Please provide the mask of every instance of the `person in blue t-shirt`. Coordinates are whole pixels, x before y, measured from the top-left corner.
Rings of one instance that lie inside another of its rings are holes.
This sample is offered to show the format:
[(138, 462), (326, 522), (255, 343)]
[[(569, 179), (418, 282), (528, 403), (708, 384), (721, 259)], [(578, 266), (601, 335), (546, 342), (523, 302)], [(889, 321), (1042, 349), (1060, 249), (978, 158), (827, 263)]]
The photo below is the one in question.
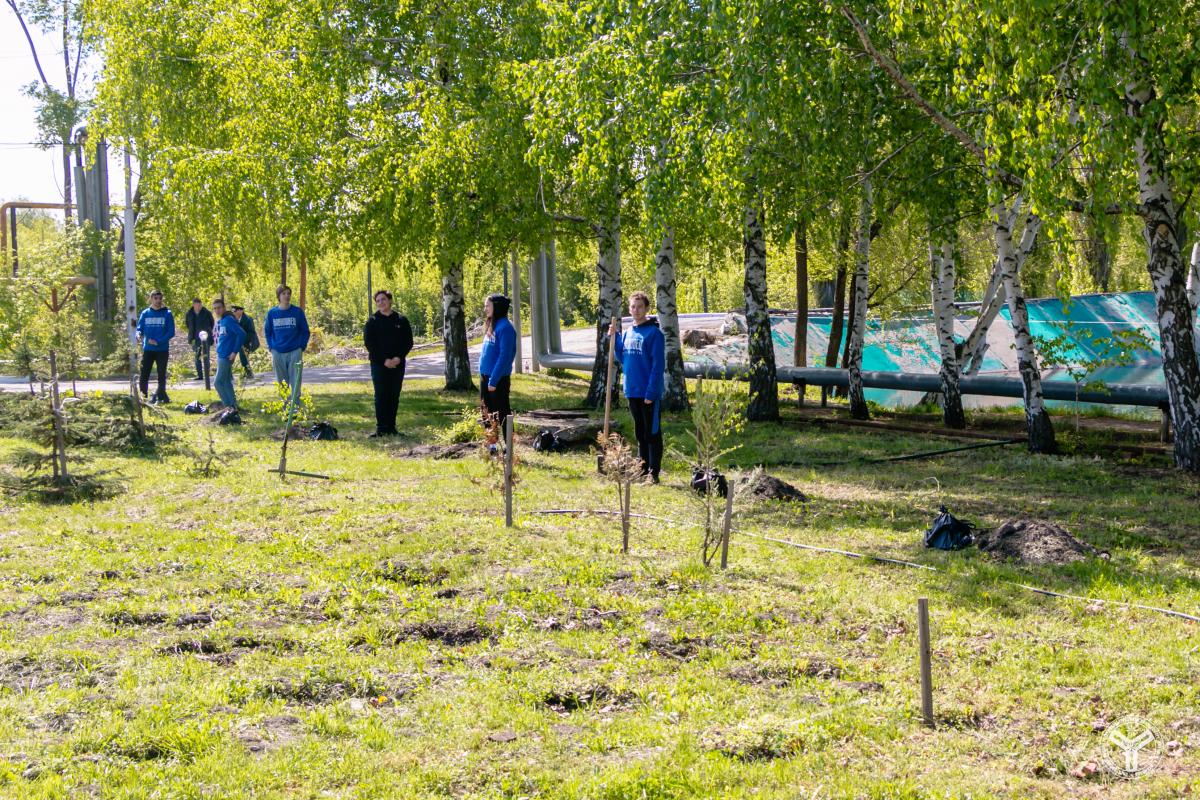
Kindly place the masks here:
[(634, 422), (639, 455), (643, 463), (643, 474), (648, 476), (651, 482), (658, 484), (663, 450), (663, 440), (660, 425), (660, 408), (664, 382), (665, 356), (665, 342), (657, 320), (647, 316), (649, 309), (649, 296), (639, 290), (629, 297), (629, 310), (633, 320), (633, 328), (622, 334), (616, 321), (610, 325), (610, 335), (616, 334), (614, 357), (621, 361), (624, 378), (624, 392), (629, 401)]
[(152, 366), (157, 368), (157, 390), (150, 400), (151, 404), (165, 404), (169, 402), (166, 390), (167, 364), (169, 353), (169, 343), (176, 333), (175, 322), (171, 311), (163, 305), (163, 293), (156, 289), (150, 294), (150, 306), (142, 311), (136, 325), (137, 336), (141, 340), (143, 353), (141, 361), (139, 387), (144, 398), (147, 394), (149, 377)]
[(511, 413), (510, 398), (510, 376), (512, 372), (516, 347), (516, 332), (508, 317), (511, 301), (504, 294), (493, 294), (486, 299), (484, 305), (485, 331), (479, 364), (481, 404), (486, 423), (498, 418), (501, 422)]
[(300, 384), (295, 378), (298, 365), (310, 340), (310, 330), (304, 310), (291, 304), (292, 289), (282, 283), (276, 290), (278, 305), (268, 310), (264, 323), (264, 332), (266, 344), (271, 354), (276, 381), (291, 388), (292, 402), (295, 402)]
[(224, 298), (216, 298), (212, 303), (212, 310), (216, 319), (215, 332), (215, 344), (217, 367), (215, 387), (222, 404), (227, 408), (238, 409), (233, 383), (233, 365), (245, 342), (246, 335), (232, 313), (226, 313)]

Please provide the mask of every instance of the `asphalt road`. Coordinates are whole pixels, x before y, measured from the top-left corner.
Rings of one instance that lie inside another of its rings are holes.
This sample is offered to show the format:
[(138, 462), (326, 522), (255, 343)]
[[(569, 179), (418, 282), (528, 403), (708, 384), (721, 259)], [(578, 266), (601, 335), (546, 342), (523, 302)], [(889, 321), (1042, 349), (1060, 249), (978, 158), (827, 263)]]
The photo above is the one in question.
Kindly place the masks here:
[[(317, 385), (345, 382), (370, 382), (370, 370), (368, 364), (344, 364), (335, 366), (311, 367), (304, 369), (304, 384)], [(406, 367), (406, 378), (443, 378), (445, 362), (441, 346), (421, 349), (409, 357)], [(592, 328), (564, 329), (561, 333), (563, 349), (568, 352), (589, 355), (595, 354), (595, 335)], [(76, 386), (80, 392), (103, 391), (127, 391), (127, 380), (97, 380), (93, 381), (77, 381)], [(699, 327), (715, 328), (723, 318), (723, 314), (681, 315), (681, 328), (686, 329)], [(23, 376), (0, 376), (0, 391), (26, 391), (29, 385)], [(530, 368), (529, 354), (533, 351), (531, 338), (527, 336), (521, 341), (525, 370)], [(260, 374), (250, 382), (250, 386), (265, 386), (272, 382), (273, 376)], [(469, 348), (472, 370), (477, 369), (481, 345)], [(183, 388), (195, 388), (203, 384), (195, 380), (173, 385)], [(235, 374), (240, 373), (240, 366), (235, 366)]]

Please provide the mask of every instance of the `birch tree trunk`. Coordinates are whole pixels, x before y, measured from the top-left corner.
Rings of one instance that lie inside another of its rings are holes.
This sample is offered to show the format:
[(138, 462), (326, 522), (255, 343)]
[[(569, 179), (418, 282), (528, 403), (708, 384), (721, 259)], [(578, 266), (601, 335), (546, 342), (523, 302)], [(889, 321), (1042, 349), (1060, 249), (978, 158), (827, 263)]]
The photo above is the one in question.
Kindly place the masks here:
[[(1164, 374), (1174, 432), (1174, 459), (1176, 467), (1193, 473), (1200, 472), (1200, 364), (1197, 359), (1193, 306), (1187, 291), (1187, 273), (1176, 234), (1179, 224), (1178, 213), (1166, 175), (1166, 152), (1161, 129), (1146, 119), (1135, 144), (1138, 168), (1140, 207), (1148, 250), (1148, 269), (1155, 296)], [(1131, 114), (1141, 116), (1141, 104), (1130, 99)]]
[(931, 276), (931, 297), (935, 328), (941, 356), (941, 366), (939, 371), (944, 424), (949, 428), (960, 429), (967, 427), (959, 386), (959, 367), (953, 334), (954, 322), (955, 251), (952, 243), (944, 238), (939, 248), (931, 233), (929, 245)]
[[(807, 339), (809, 314), (808, 301), (809, 284), (808, 277), (808, 248), (806, 223), (802, 220), (797, 223), (795, 232), (796, 290), (797, 317), (794, 338), (793, 363), (795, 367), (806, 368), (808, 360)], [(798, 404), (803, 406), (805, 397), (806, 381), (796, 381), (794, 385), (798, 392)]]
[[(1029, 329), (1025, 298), (1019, 277), (1017, 253), (1012, 243), (1011, 228), (1022, 203), (1018, 198), (1011, 213), (1001, 205), (994, 208), (994, 229), (997, 252), (998, 271), (1006, 294), (1017, 353), (1019, 373), (1023, 383), (1023, 398), (1027, 422), (1029, 451), (1036, 453), (1054, 453), (1056, 446), (1052, 423), (1045, 408), (1035, 346)], [(1029, 215), (1026, 225), (1034, 224), (1033, 215)]]
[(463, 264), (460, 258), (456, 257), (445, 261), (442, 268), (443, 335), (445, 365), (445, 390), (470, 390), (474, 388), (468, 352), (465, 319), (465, 303), (463, 283)]
[(746, 413), (748, 419), (756, 421), (773, 421), (779, 418), (776, 368), (767, 299), (766, 264), (766, 249), (760, 211), (753, 205), (745, 208), (744, 229), (744, 293), (748, 334), (748, 353), (750, 369), (749, 401)]
[(674, 411), (684, 410), (689, 407), (676, 300), (676, 282), (674, 236), (674, 228), (668, 228), (663, 235), (656, 257), (656, 269), (655, 273), (657, 317), (663, 334), (665, 349), (665, 366), (663, 408)]
[[(961, 361), (964, 365), (963, 374), (972, 375), (978, 373), (987, 350), (987, 334), (1007, 298), (1003, 282), (1000, 278), (1000, 263), (997, 259), (981, 310), (975, 325), (961, 349), (965, 356)], [(1028, 257), (1036, 247), (1041, 225), (1040, 217), (1028, 216), (1026, 221), (1021, 240), (1016, 253), (1017, 261), (1016, 268), (1019, 275)], [(1010, 217), (1010, 230), (1015, 221), (1015, 217)]]
[(620, 249), (620, 217), (618, 213), (598, 228), (598, 259), (597, 264), (598, 286), (597, 322), (596, 335), (597, 341), (596, 354), (586, 404), (595, 410), (604, 406), (609, 338), (607, 334), (610, 322), (614, 316), (622, 316), (621, 258)]
[(867, 310), (867, 300), (873, 195), (870, 178), (865, 178), (862, 185), (862, 195), (856, 235), (856, 253), (853, 289), (853, 312), (847, 349), (848, 389), (851, 417), (860, 420), (869, 419), (869, 413), (862, 381), (862, 366)]
[(1187, 293), (1194, 317), (1200, 307), (1200, 239), (1193, 246), (1191, 253), (1190, 267), (1187, 282)]

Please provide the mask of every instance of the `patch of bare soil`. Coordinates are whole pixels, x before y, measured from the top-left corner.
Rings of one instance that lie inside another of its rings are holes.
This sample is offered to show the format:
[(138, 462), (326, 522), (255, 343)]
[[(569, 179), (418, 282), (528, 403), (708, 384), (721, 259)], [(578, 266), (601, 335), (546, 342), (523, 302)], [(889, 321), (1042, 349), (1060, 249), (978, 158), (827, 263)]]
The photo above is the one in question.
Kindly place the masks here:
[(605, 684), (596, 685), (576, 685), (558, 688), (547, 693), (541, 700), (547, 707), (561, 714), (567, 714), (582, 709), (596, 707), (602, 713), (628, 708), (634, 699), (630, 695), (616, 692)]
[(302, 722), (298, 717), (291, 715), (275, 715), (266, 717), (254, 725), (241, 728), (235, 732), (235, 737), (252, 753), (266, 753), (280, 749), (299, 738), (302, 732)]
[(780, 688), (793, 684), (797, 680), (804, 677), (827, 679), (839, 678), (841, 674), (840, 668), (819, 657), (814, 657), (796, 663), (782, 664), (766, 664), (748, 663), (735, 666), (726, 674), (730, 679), (749, 685), (764, 685)]
[(475, 623), (459, 620), (424, 622), (406, 626), (396, 631), (391, 638), (398, 641), (419, 639), (429, 641), (436, 641), (451, 647), (460, 647), (484, 641), (491, 637), (491, 631)]
[(1014, 519), (1006, 522), (993, 530), (981, 532), (976, 539), (980, 550), (1001, 557), (1032, 565), (1062, 565), (1084, 560), (1093, 556), (1107, 557), (1107, 554), (1073, 537), (1065, 528), (1050, 522), (1030, 519)]
[(478, 453), (480, 445), (476, 443), (455, 443), (451, 444), (431, 444), (419, 445), (401, 453), (397, 457), (406, 459), (419, 458), (432, 458), (441, 460), (450, 459), (460, 459)]
[(706, 647), (710, 644), (708, 639), (701, 637), (689, 637), (675, 638), (670, 635), (662, 633), (653, 633), (642, 644), (643, 648), (662, 656), (682, 660), (689, 660), (695, 657)]

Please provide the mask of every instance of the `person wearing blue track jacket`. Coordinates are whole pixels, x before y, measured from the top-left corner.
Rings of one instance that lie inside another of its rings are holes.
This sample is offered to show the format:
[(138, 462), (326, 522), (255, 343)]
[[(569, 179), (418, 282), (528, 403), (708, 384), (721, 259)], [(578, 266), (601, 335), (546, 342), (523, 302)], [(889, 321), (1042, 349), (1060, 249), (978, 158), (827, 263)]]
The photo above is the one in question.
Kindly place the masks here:
[(638, 290), (629, 297), (629, 310), (633, 320), (633, 327), (622, 334), (615, 319), (610, 326), (610, 335), (616, 333), (614, 357), (621, 361), (624, 378), (624, 389), (634, 421), (639, 456), (643, 464), (643, 473), (654, 483), (658, 484), (663, 452), (663, 440), (660, 425), (660, 409), (664, 383), (665, 355), (665, 342), (657, 319), (647, 316), (649, 309), (649, 296)]
[(226, 312), (223, 298), (216, 298), (212, 304), (212, 310), (216, 318), (215, 333), (215, 340), (217, 367), (215, 386), (222, 404), (228, 408), (237, 409), (237, 404), (232, 375), (233, 364), (245, 343), (246, 335), (232, 313)]
[(493, 294), (486, 299), (484, 305), (485, 331), (479, 365), (481, 404), (487, 422), (498, 418), (501, 422), (512, 413), (510, 402), (510, 376), (512, 372), (516, 347), (516, 332), (508, 317), (511, 301), (504, 294)]
[(300, 388), (295, 378), (298, 365), (310, 340), (310, 330), (304, 310), (300, 307), (291, 305), (292, 290), (288, 286), (280, 284), (276, 290), (278, 305), (268, 310), (264, 323), (265, 341), (271, 354), (276, 381), (290, 387), (293, 403)]
[(163, 293), (156, 289), (150, 294), (150, 306), (142, 311), (137, 322), (136, 329), (138, 337), (141, 341), (143, 351), (140, 369), (139, 386), (143, 398), (148, 392), (148, 384), (151, 368), (155, 366), (157, 373), (157, 389), (150, 401), (153, 404), (165, 404), (169, 402), (166, 390), (167, 366), (169, 351), (169, 342), (176, 334), (175, 322), (171, 310), (163, 305)]

